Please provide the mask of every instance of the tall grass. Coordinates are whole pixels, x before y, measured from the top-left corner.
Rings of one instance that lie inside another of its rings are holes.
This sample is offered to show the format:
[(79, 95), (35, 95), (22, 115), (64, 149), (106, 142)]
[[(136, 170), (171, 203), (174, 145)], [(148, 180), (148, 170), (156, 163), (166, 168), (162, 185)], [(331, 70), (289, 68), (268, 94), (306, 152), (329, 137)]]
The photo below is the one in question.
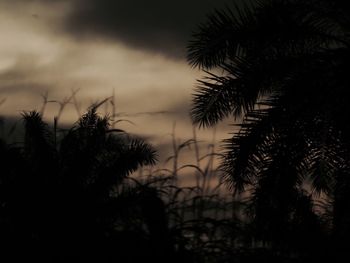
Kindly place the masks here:
[[(178, 244), (195, 255), (195, 262), (216, 262), (220, 258), (227, 256), (237, 247), (250, 246), (247, 235), (243, 234), (245, 227), (244, 209), (246, 205), (245, 201), (231, 193), (221, 179), (217, 158), (222, 156), (215, 151), (215, 132), (214, 130), (212, 143), (203, 142), (198, 140), (195, 128), (193, 126), (193, 137), (187, 140), (181, 141), (176, 136), (176, 126), (174, 122), (171, 138), (173, 152), (165, 161), (166, 168), (161, 167), (155, 170), (145, 170), (133, 179), (140, 185), (147, 185), (157, 190), (162, 199), (166, 205), (170, 231), (174, 234)], [(186, 150), (193, 154), (193, 163), (180, 163), (180, 155)], [(180, 179), (187, 176), (194, 180), (186, 184), (180, 183)], [(207, 147), (200, 147), (202, 143)], [(207, 152), (202, 152), (204, 148)]]
[[(217, 162), (222, 156), (216, 150), (215, 138), (216, 134), (214, 129), (212, 142), (204, 142), (198, 139), (197, 132), (193, 126), (192, 138), (185, 140), (177, 139), (175, 122), (172, 128), (171, 139), (172, 154), (163, 163), (159, 163), (156, 167), (143, 167), (114, 186), (111, 194), (115, 200), (115, 206), (113, 214), (118, 214), (113, 220), (112, 228), (119, 233), (132, 233), (153, 241), (161, 249), (172, 251), (179, 262), (232, 262), (236, 259), (240, 262), (248, 262), (252, 259), (257, 260), (261, 254), (259, 248), (269, 252), (269, 246), (259, 241), (255, 234), (251, 222), (252, 216), (247, 213), (250, 202), (249, 197), (238, 196), (228, 190), (222, 179)], [(43, 95), (43, 104), (39, 114), (43, 116), (48, 103), (55, 103), (59, 105), (51, 127), (54, 139), (54, 149), (58, 148), (61, 140), (67, 132), (59, 121), (67, 105), (73, 104), (77, 115), (81, 116), (81, 105), (76, 97), (78, 90), (74, 90), (70, 96), (60, 101), (49, 99), (48, 92)], [(94, 107), (104, 107), (105, 114), (111, 116), (112, 131), (123, 132), (116, 127), (122, 121), (131, 122), (127, 120), (118, 118), (114, 91), (112, 96), (95, 103)], [(182, 163), (181, 158), (184, 153), (193, 155), (190, 163)], [(327, 203), (318, 202), (319, 207), (327, 207)], [(8, 134), (12, 134), (16, 126), (10, 128)], [(184, 178), (189, 179), (186, 184), (182, 183)], [(6, 133), (2, 130), (2, 137)]]

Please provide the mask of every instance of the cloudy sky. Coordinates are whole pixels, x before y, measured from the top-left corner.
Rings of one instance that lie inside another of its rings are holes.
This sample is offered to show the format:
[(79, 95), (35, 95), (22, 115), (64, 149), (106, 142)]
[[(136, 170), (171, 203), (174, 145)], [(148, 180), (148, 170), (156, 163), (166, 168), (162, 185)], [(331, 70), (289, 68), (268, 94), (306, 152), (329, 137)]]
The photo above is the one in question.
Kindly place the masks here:
[[(146, 136), (161, 148), (169, 143), (173, 124), (176, 120), (176, 133), (178, 137), (185, 140), (191, 137), (192, 132), (188, 112), (196, 80), (203, 74), (196, 69), (192, 69), (186, 62), (186, 45), (197, 25), (205, 20), (205, 15), (214, 9), (222, 7), (226, 4), (225, 0), (94, 0), (0, 0), (0, 101), (6, 100), (0, 107), (2, 116), (17, 116), (24, 110), (41, 109), (43, 100), (41, 96), (47, 92), (49, 101), (61, 101), (71, 96), (72, 90), (79, 90), (76, 96), (82, 111), (91, 103), (111, 96), (115, 91), (116, 107), (121, 119), (127, 119), (133, 123), (125, 122), (120, 124), (124, 130)], [(69, 103), (62, 114), (61, 122), (73, 122), (78, 116), (73, 105)], [(45, 109), (45, 118), (50, 120), (58, 113), (59, 103), (50, 102)], [(227, 125), (224, 124), (217, 129), (217, 140), (227, 136)], [(208, 140), (212, 136), (213, 130), (199, 131), (199, 135)]]

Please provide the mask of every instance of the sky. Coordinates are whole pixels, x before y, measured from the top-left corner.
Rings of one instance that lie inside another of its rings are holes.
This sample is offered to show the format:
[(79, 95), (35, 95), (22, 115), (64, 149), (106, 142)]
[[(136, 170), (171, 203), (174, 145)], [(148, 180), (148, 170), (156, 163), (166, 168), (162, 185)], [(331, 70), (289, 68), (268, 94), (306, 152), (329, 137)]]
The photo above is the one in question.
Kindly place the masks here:
[[(191, 95), (194, 91), (196, 80), (204, 74), (197, 69), (191, 68), (186, 61), (186, 46), (198, 24), (205, 21), (205, 15), (217, 8), (222, 8), (226, 5), (226, 0), (180, 0), (174, 1), (152, 0), (0, 0), (0, 101), (5, 101), (0, 105), (1, 115), (16, 118), (21, 112), (35, 109), (40, 110), (43, 103), (43, 94), (47, 94), (49, 102), (43, 116), (49, 121), (58, 114), (60, 102), (70, 97), (73, 91), (77, 91), (76, 96), (81, 112), (90, 104), (111, 96), (114, 91), (116, 110), (119, 118), (128, 120), (117, 124), (127, 131), (147, 138), (159, 148), (162, 155), (170, 154), (171, 134), (175, 122), (176, 137), (183, 141), (192, 137), (192, 129), (188, 111), (191, 103)], [(60, 118), (61, 123), (72, 123), (77, 119), (78, 113), (73, 104), (67, 104)], [(216, 128), (216, 141), (228, 136), (229, 127), (225, 123)], [(209, 142), (213, 136), (213, 129), (198, 130), (198, 136)], [(101, 107), (101, 111), (111, 111), (111, 104)]]

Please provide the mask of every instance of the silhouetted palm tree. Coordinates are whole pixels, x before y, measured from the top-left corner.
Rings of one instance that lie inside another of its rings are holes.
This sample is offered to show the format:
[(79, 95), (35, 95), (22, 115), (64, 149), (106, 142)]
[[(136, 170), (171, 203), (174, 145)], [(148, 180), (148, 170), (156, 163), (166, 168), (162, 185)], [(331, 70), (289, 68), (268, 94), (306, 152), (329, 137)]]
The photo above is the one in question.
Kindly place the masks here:
[[(131, 253), (131, 242), (127, 242), (127, 237), (116, 237), (119, 214), (125, 204), (118, 202), (119, 195), (115, 192), (124, 179), (138, 168), (142, 166), (155, 164), (156, 158), (155, 150), (141, 139), (133, 137), (118, 129), (111, 129), (108, 117), (100, 118), (96, 112), (97, 107), (93, 106), (78, 121), (74, 127), (63, 133), (61, 137), (55, 139), (56, 135), (42, 119), (40, 114), (36, 112), (23, 113), (24, 127), (24, 140), (23, 147), (19, 145), (8, 145), (1, 141), (0, 146), (1, 170), (0, 184), (1, 220), (0, 225), (1, 239), (17, 252), (13, 256), (22, 256), (27, 253), (28, 258), (39, 260), (98, 260), (103, 261), (112, 258), (123, 260), (123, 256), (133, 258), (137, 257)], [(143, 239), (131, 239), (137, 243)], [(123, 242), (128, 243), (129, 247), (125, 246)], [(120, 254), (114, 255), (118, 250)]]
[[(269, 0), (255, 2), (251, 6), (237, 7), (233, 10), (215, 11), (199, 28), (188, 47), (188, 60), (191, 65), (205, 70), (209, 75), (201, 81), (193, 98), (192, 119), (201, 126), (213, 125), (227, 117), (243, 118), (239, 131), (234, 134), (233, 138), (225, 141), (226, 154), (221, 167), (228, 182), (237, 192), (252, 187), (254, 214), (264, 233), (266, 240), (279, 242), (284, 238), (290, 239), (289, 233), (282, 237), (286, 231), (286, 222), (296, 221), (296, 215), (304, 211), (305, 218), (313, 207), (308, 205), (311, 201), (302, 190), (306, 182), (311, 182), (312, 190), (316, 193), (336, 194), (342, 200), (350, 192), (343, 182), (349, 180), (349, 126), (347, 120), (350, 116), (348, 104), (350, 97), (347, 91), (349, 86), (348, 73), (350, 52), (349, 47), (350, 13), (345, 1), (305, 0)], [(339, 211), (334, 203), (334, 218), (345, 218), (348, 205), (339, 203)], [(346, 223), (334, 223), (344, 230)], [(309, 206), (309, 212), (303, 209)]]

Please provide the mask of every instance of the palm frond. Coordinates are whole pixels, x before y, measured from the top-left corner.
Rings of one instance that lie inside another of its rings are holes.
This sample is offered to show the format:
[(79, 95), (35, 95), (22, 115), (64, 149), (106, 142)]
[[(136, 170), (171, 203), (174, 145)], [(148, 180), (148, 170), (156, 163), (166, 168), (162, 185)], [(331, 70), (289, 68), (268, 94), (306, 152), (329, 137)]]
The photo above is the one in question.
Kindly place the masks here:
[(200, 33), (193, 34), (193, 39), (188, 46), (188, 54), (187, 58), (190, 64), (194, 67), (198, 67), (206, 69), (210, 69), (215, 67), (226, 61), (228, 55), (233, 56), (242, 52), (238, 41), (234, 41), (234, 38), (238, 35), (242, 34), (249, 26), (255, 22), (253, 12), (247, 8), (243, 9), (236, 9), (237, 14), (232, 12), (230, 9), (222, 10), (217, 10), (207, 17), (207, 22), (200, 25), (197, 31)]
[(42, 116), (37, 111), (32, 111), (30, 112), (26, 112), (22, 113), (23, 123), (24, 121), (25, 137), (25, 142), (24, 140), (25, 147), (25, 151), (34, 153), (34, 152), (43, 154), (53, 148), (53, 137), (52, 133), (49, 129), (48, 125), (42, 120)]
[(229, 78), (219, 77), (214, 75), (207, 79), (210, 81), (199, 81), (200, 84), (197, 88), (197, 92), (193, 96), (193, 107), (190, 114), (194, 123), (200, 126), (211, 126), (222, 120), (224, 118), (229, 116), (232, 112), (236, 112), (238, 116), (238, 113), (242, 110), (232, 102), (240, 97), (238, 93), (239, 88), (235, 88), (240, 83), (233, 79)]

